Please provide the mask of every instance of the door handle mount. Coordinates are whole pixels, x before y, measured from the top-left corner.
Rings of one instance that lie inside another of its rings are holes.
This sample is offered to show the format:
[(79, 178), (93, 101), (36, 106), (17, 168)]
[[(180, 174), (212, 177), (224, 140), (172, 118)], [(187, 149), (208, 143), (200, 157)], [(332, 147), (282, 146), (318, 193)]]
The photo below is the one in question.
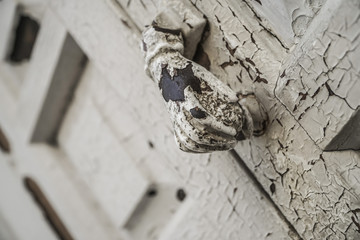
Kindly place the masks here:
[(173, 5), (167, 6), (166, 10), (157, 15), (153, 22), (143, 32), (142, 49), (145, 59), (145, 71), (158, 85), (166, 104), (174, 129), (175, 140), (182, 151), (201, 153), (226, 150), (233, 148), (238, 141), (263, 134), (267, 124), (267, 115), (263, 107), (257, 100), (254, 94), (249, 94), (240, 97), (224, 83), (203, 67), (191, 60), (203, 33), (206, 21), (194, 6), (185, 5), (184, 1), (172, 1)]

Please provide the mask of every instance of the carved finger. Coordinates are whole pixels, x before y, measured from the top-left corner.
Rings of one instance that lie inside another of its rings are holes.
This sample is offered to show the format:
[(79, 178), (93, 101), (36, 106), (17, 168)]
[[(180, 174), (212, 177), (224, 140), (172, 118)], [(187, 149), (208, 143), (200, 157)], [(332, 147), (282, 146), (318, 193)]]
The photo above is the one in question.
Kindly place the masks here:
[[(250, 101), (244, 101), (240, 104), (236, 93), (228, 86), (217, 78), (210, 72), (201, 66), (183, 56), (184, 52), (183, 35), (184, 32), (173, 26), (164, 26), (155, 21), (143, 32), (143, 50), (145, 55), (146, 69), (148, 73), (158, 84), (159, 88), (168, 108), (174, 127), (176, 140), (180, 148), (185, 151), (196, 152), (206, 152), (231, 149), (234, 146), (237, 140), (243, 140), (252, 136), (254, 129), (254, 124), (260, 130), (256, 132), (262, 133), (265, 125), (266, 121), (257, 121), (262, 124), (255, 124), (251, 116), (257, 116), (258, 107), (254, 107), (256, 105)], [(260, 119), (265, 114), (261, 114), (258, 118)], [(251, 111), (246, 108), (252, 107)]]
[(202, 80), (206, 85), (206, 89), (203, 90), (208, 90), (214, 94), (212, 95), (218, 96), (222, 96), (226, 102), (237, 102), (238, 98), (233, 90), (223, 82), (221, 81), (215, 76), (210, 72), (200, 65), (196, 63), (192, 63), (192, 68), (194, 75), (195, 76)]
[(175, 136), (176, 141), (179, 147), (184, 151), (189, 151), (199, 153), (204, 153), (214, 151), (219, 151), (228, 150), (234, 147), (236, 143), (237, 142), (233, 141), (229, 143), (214, 145), (201, 144), (196, 142), (189, 137), (179, 126), (178, 124), (174, 124)]
[(190, 113), (184, 109), (185, 120), (179, 123), (176, 123), (190, 139), (199, 144), (213, 146), (219, 145), (234, 144), (236, 143), (235, 135), (228, 135), (218, 131), (209, 128), (208, 126), (204, 125), (193, 118), (189, 118)]

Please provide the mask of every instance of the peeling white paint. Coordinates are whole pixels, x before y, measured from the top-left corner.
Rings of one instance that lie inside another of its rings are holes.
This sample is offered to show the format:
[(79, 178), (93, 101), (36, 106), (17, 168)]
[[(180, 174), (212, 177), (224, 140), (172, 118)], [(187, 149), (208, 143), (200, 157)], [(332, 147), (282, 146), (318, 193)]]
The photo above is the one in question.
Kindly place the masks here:
[[(257, 119), (255, 132), (259, 135), (264, 131), (265, 122), (267, 117), (253, 95), (246, 96), (240, 101), (235, 92), (203, 67), (184, 57), (184, 46), (182, 32), (177, 27), (177, 22), (170, 26), (162, 23), (164, 16), (175, 13), (173, 11), (156, 18), (153, 24), (143, 32), (142, 50), (145, 56), (145, 70), (154, 80), (159, 87), (165, 101), (174, 126), (176, 142), (182, 150), (192, 152), (209, 152), (219, 150), (227, 150), (233, 148), (238, 140), (242, 140), (251, 137), (254, 131), (253, 115)], [(179, 18), (180, 24), (184, 21)], [(202, 31), (201, 27), (196, 31)]]
[[(144, 25), (149, 24), (163, 8), (162, 1), (121, 0), (117, 1), (53, 1), (49, 16), (60, 19), (61, 28), (52, 28), (70, 32), (91, 61), (90, 70), (77, 90), (75, 99), (60, 131), (59, 146), (55, 148), (44, 145), (29, 144), (25, 141), (33, 129), (22, 125), (23, 121), (33, 122), (36, 117), (32, 109), (41, 109), (42, 100), (22, 105), (6, 91), (6, 86), (0, 85), (2, 95), (0, 125), (6, 130), (15, 153), (10, 165), (21, 173), (37, 176), (74, 235), (87, 238), (124, 238), (128, 235), (141, 238), (190, 239), (358, 239), (359, 205), (359, 155), (355, 150), (324, 152), (324, 148), (345, 125), (358, 107), (358, 36), (359, 2), (338, 0), (312, 1), (316, 6), (299, 6), (291, 19), (286, 25), (296, 27), (298, 32), (292, 47), (288, 46), (266, 11), (262, 15), (258, 9), (265, 6), (253, 1), (244, 2), (219, 0), (191, 1), (208, 19), (210, 30), (200, 44), (208, 58), (212, 76), (227, 85), (239, 96), (253, 93), (269, 114), (269, 124), (265, 135), (240, 142), (235, 149), (249, 169), (235, 161), (234, 156), (226, 152), (200, 155), (179, 152), (174, 144), (172, 127), (156, 85), (147, 78), (143, 71), (144, 63), (137, 45)], [(160, 209), (162, 196), (167, 196), (172, 201), (176, 201), (176, 188), (183, 188), (186, 193), (185, 202), (175, 204), (175, 209), (164, 207), (158, 219), (132, 228), (125, 224), (138, 217), (149, 220), (156, 213), (149, 211), (139, 211), (144, 195), (135, 191), (147, 188), (147, 181), (152, 186), (168, 186), (158, 200), (154, 199), (153, 209)], [(51, 59), (45, 62), (38, 57), (30, 64), (31, 72), (38, 73), (39, 66), (47, 66), (44, 71), (56, 63), (56, 54), (50, 54), (47, 45), (40, 44), (38, 54)], [(24, 81), (19, 97), (32, 96), (37, 74), (31, 74), (32, 79)], [(131, 173), (137, 176), (136, 188), (127, 190)], [(273, 205), (259, 189), (254, 180), (259, 182), (271, 198)], [(166, 68), (170, 76), (175, 76), (174, 68), (184, 69), (185, 65)], [(201, 67), (191, 67), (199, 79), (203, 71)], [(46, 88), (36, 88), (39, 96), (46, 95)], [(136, 193), (122, 197), (123, 191)], [(192, 91), (186, 91), (186, 95), (197, 95)], [(120, 206), (126, 206), (126, 212), (120, 211)], [(330, 96), (329, 88), (334, 94)]]

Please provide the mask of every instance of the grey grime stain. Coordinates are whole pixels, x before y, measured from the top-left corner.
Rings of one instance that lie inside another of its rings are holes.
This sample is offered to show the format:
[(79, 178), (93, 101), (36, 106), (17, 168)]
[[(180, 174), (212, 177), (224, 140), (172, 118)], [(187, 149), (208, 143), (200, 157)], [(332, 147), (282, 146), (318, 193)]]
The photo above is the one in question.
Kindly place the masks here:
[(177, 76), (171, 77), (166, 67), (162, 67), (162, 75), (159, 84), (160, 89), (162, 90), (162, 95), (166, 102), (170, 100), (175, 101), (185, 101), (184, 91), (186, 87), (191, 86), (192, 90), (200, 94), (201, 94), (200, 80), (194, 74), (192, 68), (192, 64), (190, 63), (183, 69), (175, 69), (176, 75)]
[(197, 107), (190, 109), (190, 111), (191, 115), (195, 118), (202, 119), (202, 118), (206, 118), (207, 114), (206, 116), (206, 113)]

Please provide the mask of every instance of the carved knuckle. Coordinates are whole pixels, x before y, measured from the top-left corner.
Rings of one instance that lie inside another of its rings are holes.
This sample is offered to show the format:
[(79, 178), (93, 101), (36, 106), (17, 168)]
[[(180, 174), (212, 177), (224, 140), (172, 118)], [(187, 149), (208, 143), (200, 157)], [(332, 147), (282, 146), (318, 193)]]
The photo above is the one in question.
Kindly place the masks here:
[(231, 149), (236, 144), (236, 140), (242, 140), (251, 136), (252, 132), (252, 120), (249, 112), (245, 111), (246, 107), (239, 104), (239, 100), (234, 92), (211, 73), (204, 68), (183, 56), (184, 48), (183, 39), (181, 29), (161, 26), (156, 21), (143, 32), (142, 50), (145, 56), (146, 68), (152, 78), (157, 82), (162, 95), (166, 103), (173, 122), (176, 142), (181, 150), (192, 152), (207, 152)]

